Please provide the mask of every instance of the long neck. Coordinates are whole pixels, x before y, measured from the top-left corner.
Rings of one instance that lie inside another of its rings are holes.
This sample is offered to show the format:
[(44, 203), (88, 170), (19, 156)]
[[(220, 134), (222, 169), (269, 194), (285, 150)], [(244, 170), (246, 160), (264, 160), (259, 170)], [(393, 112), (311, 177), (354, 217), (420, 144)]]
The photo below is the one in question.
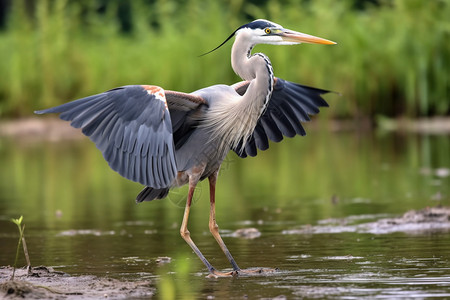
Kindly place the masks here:
[(232, 67), (236, 74), (244, 80), (252, 82), (244, 95), (244, 101), (256, 101), (270, 97), (273, 87), (273, 81), (274, 79), (272, 66), (268, 57), (261, 53), (257, 53), (250, 55), (254, 45), (251, 42), (249, 38), (244, 35), (247, 33), (242, 33), (236, 36), (236, 40), (232, 48), (231, 59)]
[(244, 35), (247, 33), (242, 33), (237, 36), (232, 48), (231, 61), (233, 70), (243, 79), (250, 82), (248, 87), (245, 93), (240, 100), (236, 104), (236, 109), (241, 112), (240, 122), (236, 125), (242, 135), (243, 145), (247, 141), (254, 129), (259, 118), (266, 108), (272, 94), (274, 79), (273, 71), (271, 63), (267, 56), (261, 53), (251, 54), (253, 47), (249, 38)]
[(208, 121), (204, 123), (211, 128), (213, 135), (221, 138), (223, 142), (221, 148), (227, 151), (231, 148), (238, 150), (242, 150), (237, 148), (240, 144), (243, 148), (254, 130), (261, 115), (264, 111), (272, 94), (274, 80), (272, 67), (268, 58), (263, 53), (250, 54), (254, 44), (248, 42), (249, 38), (244, 36), (245, 32), (236, 36), (235, 44), (233, 44), (231, 58), (233, 70), (243, 79), (250, 82), (245, 94), (226, 101), (219, 101), (207, 116)]

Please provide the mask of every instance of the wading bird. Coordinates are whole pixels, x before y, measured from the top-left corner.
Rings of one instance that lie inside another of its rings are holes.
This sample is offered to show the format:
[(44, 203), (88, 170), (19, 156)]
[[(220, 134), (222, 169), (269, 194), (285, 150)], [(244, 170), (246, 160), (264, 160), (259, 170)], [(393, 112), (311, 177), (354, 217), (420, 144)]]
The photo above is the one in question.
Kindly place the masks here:
[[(221, 238), (215, 216), (215, 186), (220, 166), (229, 151), (233, 149), (240, 157), (255, 156), (258, 150), (267, 150), (270, 141), (279, 142), (285, 136), (306, 135), (301, 123), (309, 120), (309, 115), (317, 114), (320, 107), (329, 105), (320, 97), (328, 91), (304, 86), (275, 77), (268, 57), (261, 53), (250, 53), (256, 44), (290, 45), (302, 43), (336, 44), (328, 40), (286, 29), (276, 23), (259, 19), (238, 28), (221, 44), (210, 52), (216, 50), (235, 36), (231, 54), (232, 69), (244, 80), (233, 85), (215, 85), (189, 93), (164, 90), (160, 87), (149, 85), (132, 85), (119, 87), (102, 93), (36, 112), (40, 114), (49, 113), (60, 113), (60, 118), (70, 122), (73, 127), (78, 128), (96, 144), (111, 168), (127, 179), (138, 182), (146, 186), (137, 197), (136, 202), (149, 201), (166, 197), (171, 188), (188, 184), (189, 188), (185, 210), (180, 231), (182, 237), (203, 262), (212, 276), (230, 276), (249, 271), (240, 269)], [(225, 273), (217, 271), (203, 255), (191, 239), (187, 224), (194, 191), (198, 181), (209, 178), (210, 203), (209, 229), (232, 265), (233, 271)]]

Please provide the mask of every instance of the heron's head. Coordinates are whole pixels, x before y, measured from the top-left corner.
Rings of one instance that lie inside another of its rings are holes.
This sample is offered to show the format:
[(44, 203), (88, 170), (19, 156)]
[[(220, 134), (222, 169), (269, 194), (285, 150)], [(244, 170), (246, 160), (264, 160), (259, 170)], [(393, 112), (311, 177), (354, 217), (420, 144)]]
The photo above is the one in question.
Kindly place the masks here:
[(273, 22), (263, 19), (258, 19), (247, 24), (241, 26), (232, 33), (227, 39), (214, 49), (204, 54), (205, 55), (218, 49), (234, 36), (244, 35), (244, 38), (248, 40), (249, 43), (253, 45), (260, 44), (287, 45), (291, 45), (303, 43), (320, 44), (337, 44), (334, 42), (329, 40), (295, 31), (283, 28), (282, 26)]
[(286, 45), (290, 45), (303, 43), (320, 44), (336, 44), (335, 42), (314, 36), (298, 32), (284, 28), (280, 25), (270, 21), (262, 19), (258, 19), (242, 26), (237, 29), (234, 34), (237, 36), (241, 34), (245, 34), (252, 44), (263, 44)]

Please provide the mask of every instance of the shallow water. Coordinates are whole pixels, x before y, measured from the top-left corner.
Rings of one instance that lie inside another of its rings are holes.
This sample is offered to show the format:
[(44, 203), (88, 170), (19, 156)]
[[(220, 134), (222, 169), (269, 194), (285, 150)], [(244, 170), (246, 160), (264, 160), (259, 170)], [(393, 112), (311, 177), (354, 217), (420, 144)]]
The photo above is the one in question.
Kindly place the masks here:
[[(174, 191), (168, 199), (136, 205), (133, 200), (142, 187), (124, 179), (110, 170), (94, 146), (88, 140), (55, 143), (5, 139), (0, 140), (0, 265), (13, 264), (18, 231), (8, 219), (24, 215), (26, 238), (32, 264), (51, 266), (71, 274), (89, 274), (134, 280), (152, 279), (161, 299), (172, 291), (179, 298), (272, 298), (276, 297), (349, 299), (365, 297), (378, 298), (450, 298), (450, 231), (446, 229), (390, 232), (372, 232), (350, 229), (352, 225), (400, 215), (411, 209), (420, 209), (441, 204), (450, 206), (450, 140), (448, 136), (400, 135), (389, 133), (331, 133), (313, 130), (306, 138), (288, 139), (256, 157), (242, 160), (231, 154), (225, 162), (218, 181), (217, 202), (217, 220), (225, 241), (241, 268), (261, 267), (278, 268), (277, 272), (262, 276), (210, 279), (202, 264), (178, 234), (184, 207), (186, 189)], [(197, 190), (189, 224), (192, 238), (214, 266), (222, 270), (230, 270), (229, 264), (208, 230), (208, 189), (206, 181)], [(243, 228), (256, 228), (262, 235), (252, 239), (233, 236), (233, 231)], [(316, 230), (298, 230), (310, 226)], [(164, 264), (166, 256), (171, 259)]]

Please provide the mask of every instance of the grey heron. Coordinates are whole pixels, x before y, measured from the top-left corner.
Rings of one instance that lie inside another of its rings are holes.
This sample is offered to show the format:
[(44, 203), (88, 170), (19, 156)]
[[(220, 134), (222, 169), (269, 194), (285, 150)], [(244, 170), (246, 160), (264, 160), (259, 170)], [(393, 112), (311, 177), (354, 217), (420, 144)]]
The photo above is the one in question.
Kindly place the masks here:
[[(228, 152), (233, 151), (242, 158), (257, 155), (257, 150), (267, 150), (270, 141), (279, 142), (285, 136), (306, 135), (300, 122), (310, 121), (309, 115), (317, 114), (320, 107), (328, 106), (321, 96), (329, 91), (301, 85), (275, 77), (269, 57), (261, 53), (251, 53), (256, 44), (290, 45), (303, 43), (336, 44), (331, 41), (284, 28), (280, 25), (263, 19), (259, 19), (239, 27), (221, 44), (212, 51), (220, 47), (235, 36), (231, 54), (232, 69), (244, 80), (232, 85), (215, 85), (189, 93), (166, 90), (154, 85), (132, 85), (119, 87), (102, 93), (36, 112), (37, 114), (59, 113), (62, 120), (70, 121), (73, 127), (78, 128), (96, 144), (111, 168), (126, 178), (146, 186), (137, 197), (136, 202), (165, 198), (171, 188), (188, 184), (189, 188), (184, 214), (180, 231), (181, 235), (214, 276), (232, 276), (246, 271), (240, 269), (220, 236), (215, 215), (215, 186), (220, 167)], [(231, 264), (233, 271), (224, 273), (220, 272), (211, 265), (191, 239), (188, 229), (188, 219), (195, 188), (198, 182), (207, 178), (209, 179), (210, 197), (209, 229)]]

